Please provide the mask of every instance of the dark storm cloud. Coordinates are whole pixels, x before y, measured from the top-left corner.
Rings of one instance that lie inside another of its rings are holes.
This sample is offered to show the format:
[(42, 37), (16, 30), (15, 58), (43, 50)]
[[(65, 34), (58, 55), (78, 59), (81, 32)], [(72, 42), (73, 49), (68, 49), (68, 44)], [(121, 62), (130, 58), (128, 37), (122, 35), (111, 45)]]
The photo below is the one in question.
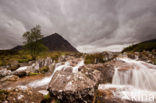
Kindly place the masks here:
[(91, 51), (96, 47), (99, 51), (104, 49), (104, 47), (109, 48), (108, 46), (117, 48), (121, 45), (126, 45), (130, 43), (138, 42), (143, 41), (149, 39), (156, 38), (156, 0), (0, 0), (0, 48), (10, 48), (23, 42), (22, 38), (22, 34), (27, 30), (33, 27), (37, 24), (41, 25), (42, 29), (42, 33), (46, 36), (56, 32), (60, 34), (66, 38), (70, 42), (79, 49), (83, 51), (87, 49)]

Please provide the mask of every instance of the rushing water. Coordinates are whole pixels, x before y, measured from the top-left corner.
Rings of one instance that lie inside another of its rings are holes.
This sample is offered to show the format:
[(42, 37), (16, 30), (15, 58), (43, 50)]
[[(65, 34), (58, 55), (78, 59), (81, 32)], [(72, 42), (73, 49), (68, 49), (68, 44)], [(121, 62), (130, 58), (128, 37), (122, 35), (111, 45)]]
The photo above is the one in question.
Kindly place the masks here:
[(141, 61), (134, 60), (127, 58), (119, 58), (117, 59), (122, 61), (127, 65), (129, 65), (129, 68), (123, 69), (121, 69), (120, 65), (114, 68), (115, 70), (112, 82), (112, 84), (101, 85), (100, 84), (99, 89), (103, 88), (105, 89), (112, 88), (116, 88), (116, 90), (117, 91), (113, 92), (115, 97), (118, 97), (122, 99), (125, 99), (133, 101), (139, 101), (147, 103), (155, 103), (156, 95), (156, 65), (154, 65)]
[(43, 78), (44, 79), (34, 81), (29, 83), (28, 86), (33, 88), (40, 87), (47, 85), (48, 85), (52, 78), (56, 72), (57, 71), (63, 70), (64, 68), (64, 70), (69, 67), (73, 68), (72, 69), (73, 74), (74, 73), (78, 72), (78, 68), (84, 65), (84, 60), (80, 61), (75, 67), (70, 66), (70, 63), (68, 62), (64, 63), (66, 64), (61, 65), (60, 63), (56, 64), (55, 70), (54, 71), (51, 76)]
[(117, 70), (120, 68), (115, 68), (115, 73), (114, 75), (112, 84), (125, 85), (131, 85), (137, 88), (141, 89), (152, 90), (156, 90), (156, 66), (154, 65), (149, 64), (144, 62), (134, 60), (126, 58), (121, 58), (123, 59), (119, 59), (121, 60), (132, 66), (131, 68), (125, 71), (121, 71)]

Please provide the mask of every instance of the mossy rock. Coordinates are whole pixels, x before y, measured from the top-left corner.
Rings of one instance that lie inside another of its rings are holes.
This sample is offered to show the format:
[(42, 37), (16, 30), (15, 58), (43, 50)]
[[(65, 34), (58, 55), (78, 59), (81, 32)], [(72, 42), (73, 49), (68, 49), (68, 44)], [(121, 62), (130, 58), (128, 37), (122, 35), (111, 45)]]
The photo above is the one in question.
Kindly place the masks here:
[(46, 95), (44, 95), (44, 99), (40, 102), (43, 103), (54, 103), (56, 102), (52, 102), (52, 98), (49, 93)]
[(45, 73), (49, 71), (49, 67), (47, 66), (43, 66), (45, 67), (41, 67), (39, 70), (40, 73)]

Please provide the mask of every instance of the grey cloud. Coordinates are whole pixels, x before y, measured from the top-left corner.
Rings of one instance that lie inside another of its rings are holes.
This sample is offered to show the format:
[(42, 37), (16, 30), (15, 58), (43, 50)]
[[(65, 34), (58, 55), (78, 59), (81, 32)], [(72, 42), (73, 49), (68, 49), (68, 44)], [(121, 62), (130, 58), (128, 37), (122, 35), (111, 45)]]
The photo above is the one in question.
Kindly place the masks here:
[(33, 27), (37, 24), (41, 25), (42, 29), (42, 33), (46, 36), (56, 32), (60, 34), (64, 37), (76, 47), (81, 48), (86, 46), (91, 47), (103, 48), (106, 46), (116, 45), (125, 44), (143, 41), (149, 39), (156, 38), (156, 0), (0, 0), (0, 48), (10, 48), (14, 46), (22, 43), (22, 34), (27, 30)]

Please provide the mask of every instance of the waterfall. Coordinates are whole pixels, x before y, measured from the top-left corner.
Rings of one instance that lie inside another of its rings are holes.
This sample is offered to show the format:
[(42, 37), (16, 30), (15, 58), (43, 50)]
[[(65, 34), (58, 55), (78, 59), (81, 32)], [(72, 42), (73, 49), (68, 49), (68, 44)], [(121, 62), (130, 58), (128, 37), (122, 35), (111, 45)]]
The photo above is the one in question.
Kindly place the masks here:
[[(56, 72), (57, 71), (63, 70), (64, 68), (64, 70), (69, 67), (71, 67), (69, 62), (67, 61), (65, 64), (61, 65), (60, 63), (56, 64), (54, 72), (51, 74), (51, 76), (43, 78), (44, 79), (34, 81), (29, 83), (28, 86), (34, 88), (40, 87), (48, 85), (51, 80)], [(84, 65), (84, 60), (80, 61), (76, 66), (72, 67), (73, 71), (71, 72), (75, 73), (78, 72), (78, 68)]]
[(72, 72), (75, 73), (77, 73), (79, 68), (80, 67), (84, 65), (84, 60), (83, 60), (79, 62), (77, 66), (73, 67), (73, 68)]
[[(99, 85), (99, 89), (103, 89), (116, 88), (116, 91), (113, 91), (113, 95), (116, 97), (123, 99), (134, 101), (137, 101), (145, 103), (155, 103), (156, 101), (156, 65), (152, 65), (152, 64), (141, 61), (139, 61), (127, 58), (117, 58), (117, 60), (123, 62), (120, 64), (115, 66), (114, 70), (115, 70), (112, 82), (112, 84), (109, 84)], [(124, 63), (124, 67), (123, 65)]]
[(156, 75), (156, 66), (151, 64), (140, 61), (138, 61), (126, 58), (119, 58), (119, 60), (123, 61), (129, 65), (131, 65), (131, 68), (127, 69), (129, 70), (124, 71), (120, 71), (118, 67), (116, 69), (115, 67), (115, 72), (113, 77), (113, 81), (112, 84), (123, 85), (131, 85), (135, 87), (136, 88), (147, 90), (156, 90), (156, 81), (155, 83)]

